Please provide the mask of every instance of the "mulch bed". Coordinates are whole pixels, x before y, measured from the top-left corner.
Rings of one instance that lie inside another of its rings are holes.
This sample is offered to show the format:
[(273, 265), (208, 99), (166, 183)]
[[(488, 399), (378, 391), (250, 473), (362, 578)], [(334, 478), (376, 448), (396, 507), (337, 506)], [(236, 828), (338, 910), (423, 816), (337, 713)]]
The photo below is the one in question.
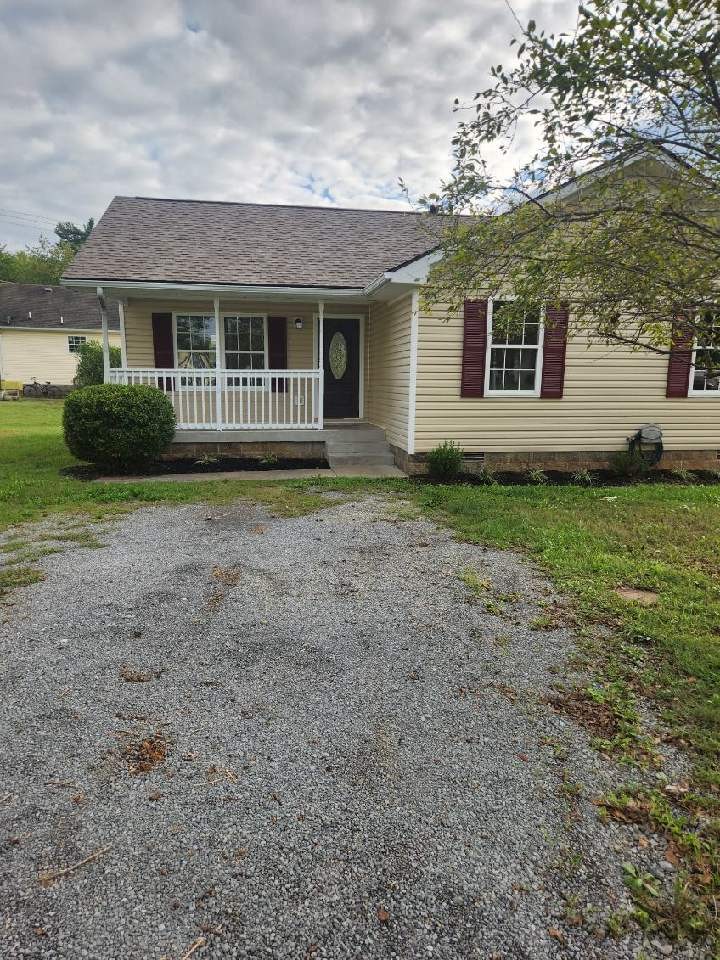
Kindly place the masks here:
[(527, 471), (507, 471), (501, 472), (489, 471), (489, 474), (461, 473), (455, 479), (439, 481), (425, 475), (416, 475), (413, 479), (423, 483), (442, 483), (454, 485), (488, 486), (488, 475), (494, 483), (503, 486), (530, 485), (565, 486), (572, 485), (579, 486), (620, 487), (642, 484), (673, 484), (681, 486), (690, 484), (705, 485), (720, 485), (720, 471), (702, 470), (692, 470), (690, 479), (680, 478), (676, 471), (656, 469), (645, 477), (635, 478), (622, 477), (611, 471), (598, 469), (588, 471), (592, 479), (592, 484), (579, 482), (575, 473), (549, 470), (543, 472), (546, 479), (542, 484), (530, 478)]
[[(234, 471), (308, 470), (309, 469), (328, 469), (327, 461), (321, 458), (264, 460), (256, 458), (217, 457), (210, 460), (187, 458), (160, 461), (140, 467), (134, 467), (125, 472), (131, 475), (154, 476), (196, 473), (209, 474)], [(93, 480), (110, 474), (101, 472), (91, 465), (78, 465), (66, 469), (61, 473), (78, 479)], [(114, 470), (110, 473), (115, 476), (122, 471)]]

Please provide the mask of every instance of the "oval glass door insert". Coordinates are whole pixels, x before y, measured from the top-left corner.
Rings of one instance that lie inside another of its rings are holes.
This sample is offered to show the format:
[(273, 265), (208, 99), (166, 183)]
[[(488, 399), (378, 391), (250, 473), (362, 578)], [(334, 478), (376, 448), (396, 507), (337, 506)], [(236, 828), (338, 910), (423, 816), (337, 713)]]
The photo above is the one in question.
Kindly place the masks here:
[(341, 380), (347, 370), (348, 358), (348, 349), (346, 337), (337, 330), (331, 338), (329, 346), (329, 365), (332, 373), (336, 380)]

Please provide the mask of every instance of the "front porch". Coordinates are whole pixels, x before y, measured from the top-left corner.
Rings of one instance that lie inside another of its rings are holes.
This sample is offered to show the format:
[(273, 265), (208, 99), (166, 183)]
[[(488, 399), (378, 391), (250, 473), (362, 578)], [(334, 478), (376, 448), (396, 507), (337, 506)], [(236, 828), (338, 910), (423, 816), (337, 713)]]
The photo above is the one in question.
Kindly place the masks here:
[[(414, 419), (410, 416), (412, 295), (406, 291), (391, 301), (327, 291), (328, 300), (300, 291), (258, 297), (256, 293), (236, 291), (211, 296), (200, 290), (131, 289), (107, 287), (120, 302), (122, 366), (110, 368), (108, 340), (104, 337), (105, 381), (122, 385), (145, 385), (162, 390), (174, 406), (177, 428), (170, 456), (224, 456), (302, 458), (324, 457), (341, 466), (361, 465), (390, 468), (408, 447)], [(98, 289), (102, 309), (106, 293)]]

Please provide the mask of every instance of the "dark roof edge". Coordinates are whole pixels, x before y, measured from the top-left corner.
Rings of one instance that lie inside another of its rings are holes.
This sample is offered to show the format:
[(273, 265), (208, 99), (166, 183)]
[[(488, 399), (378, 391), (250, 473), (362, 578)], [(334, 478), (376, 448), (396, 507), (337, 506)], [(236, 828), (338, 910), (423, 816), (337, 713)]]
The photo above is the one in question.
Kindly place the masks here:
[(292, 283), (281, 284), (267, 283), (251, 283), (224, 281), (185, 280), (155, 280), (147, 278), (121, 277), (123, 278), (73, 277), (62, 275), (60, 284), (65, 288), (73, 282), (93, 283), (102, 286), (120, 285), (127, 283), (153, 284), (171, 286), (235, 287), (256, 288), (274, 288), (280, 290), (284, 289), (353, 290), (361, 291), (365, 288), (361, 286), (311, 283), (304, 284)]
[(315, 204), (269, 203), (263, 203), (251, 201), (212, 200), (181, 197), (154, 197), (138, 195), (130, 195), (118, 194), (112, 199), (125, 200), (136, 200), (162, 203), (166, 202), (173, 203), (204, 204), (213, 205), (251, 207), (317, 210), (328, 212), (336, 211), (385, 214), (399, 214), (417, 217), (426, 215), (424, 211), (363, 207), (352, 207), (330, 206)]

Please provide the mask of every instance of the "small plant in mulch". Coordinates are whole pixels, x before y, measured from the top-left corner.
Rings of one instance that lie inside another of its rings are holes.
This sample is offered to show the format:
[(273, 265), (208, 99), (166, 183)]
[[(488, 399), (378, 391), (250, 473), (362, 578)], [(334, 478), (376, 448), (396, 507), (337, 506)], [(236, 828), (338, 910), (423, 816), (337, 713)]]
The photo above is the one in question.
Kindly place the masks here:
[(128, 770), (131, 775), (136, 775), (150, 772), (166, 760), (168, 752), (168, 742), (164, 735), (159, 732), (139, 740), (127, 742), (121, 751), (121, 755), (128, 765)]

